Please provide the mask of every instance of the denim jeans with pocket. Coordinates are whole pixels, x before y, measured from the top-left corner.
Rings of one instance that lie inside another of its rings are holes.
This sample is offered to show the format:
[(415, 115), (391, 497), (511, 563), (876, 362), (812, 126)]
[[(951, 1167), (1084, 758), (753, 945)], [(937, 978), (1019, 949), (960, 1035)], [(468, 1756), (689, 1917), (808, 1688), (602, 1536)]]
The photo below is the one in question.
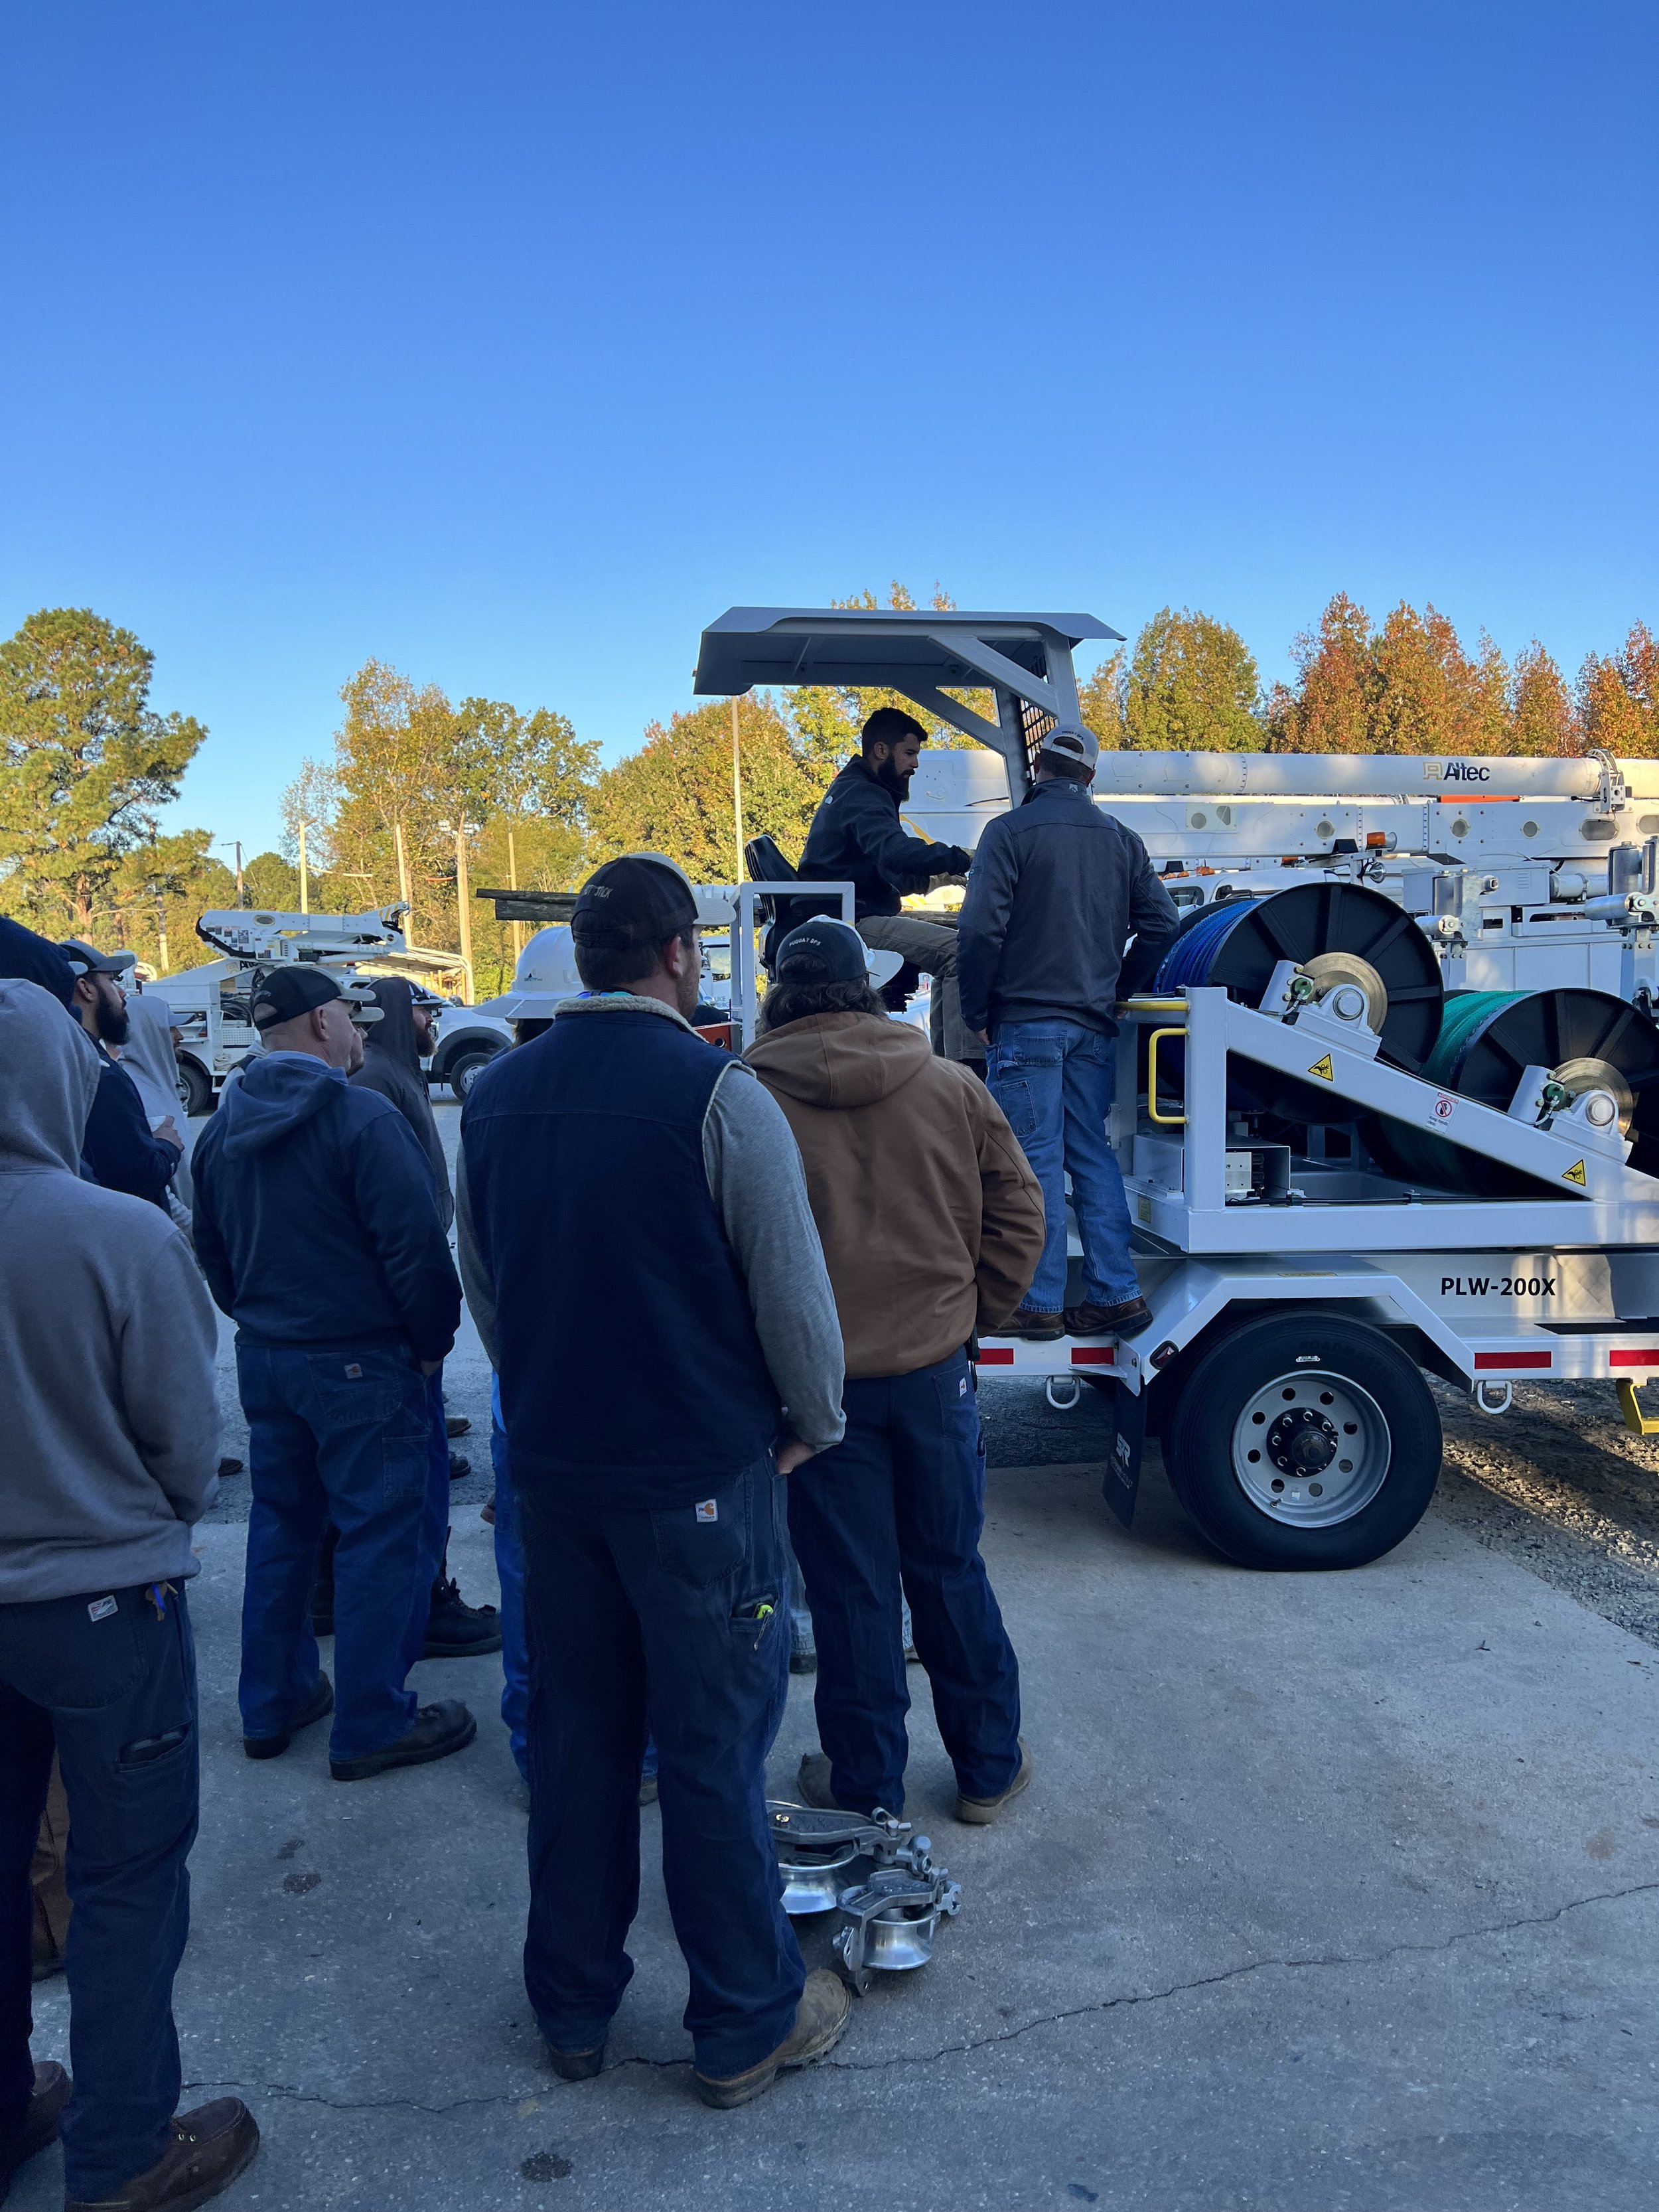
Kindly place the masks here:
[(198, 1831), (198, 1760), (195, 1653), (183, 1589), (148, 1585), (0, 1607), (0, 2130), (16, 2124), (30, 2094), (31, 1861), (54, 1752), (58, 1751), (69, 1808), (68, 1889), (73, 1908), (65, 1948), (74, 2092), (62, 2124), (67, 2196), (82, 2203), (112, 2197), (163, 2154), (180, 2089), (180, 2063), (170, 1999), (190, 1920), (187, 1856)]
[(516, 1500), (524, 1549), (530, 1677), (530, 1911), (525, 1951), (526, 1990), (544, 2034), (556, 2049), (586, 2051), (601, 2045), (634, 1968), (623, 1948), (639, 1899), (640, 1779), (648, 1729), (658, 1747), (664, 1875), (670, 1911), (691, 1985), (684, 2018), (701, 2071), (722, 2077), (765, 2058), (791, 2031), (805, 1976), (799, 1950), (787, 1916), (765, 1808), (764, 1767), (787, 1698), (789, 1639), (783, 1488), (769, 1455), (705, 1501), (659, 1511), (570, 1507), (545, 1485), (520, 1485)]
[(1066, 1241), (1064, 1179), (1068, 1173), (1083, 1256), (1083, 1299), (1106, 1306), (1134, 1298), (1139, 1291), (1130, 1256), (1131, 1227), (1121, 1176), (1105, 1128), (1115, 1091), (1115, 1040), (1073, 1021), (1055, 1020), (997, 1024), (988, 1058), (988, 1085), (1019, 1141), (1042, 1190), (1046, 1218), (1044, 1251), (1024, 1305), (1031, 1311), (1059, 1312), (1066, 1302)]
[(239, 1698), (245, 1735), (277, 1735), (289, 1728), (315, 1685), (320, 1662), (308, 1610), (325, 1522), (339, 1532), (334, 1559), (336, 1705), (329, 1752), (336, 1760), (357, 1758), (395, 1742), (414, 1723), (417, 1700), (404, 1682), (422, 1639), (430, 1606), (434, 1450), (433, 1396), (411, 1352), (405, 1347), (319, 1353), (240, 1341), (237, 1347), (239, 1388), (249, 1425), (251, 1488)]

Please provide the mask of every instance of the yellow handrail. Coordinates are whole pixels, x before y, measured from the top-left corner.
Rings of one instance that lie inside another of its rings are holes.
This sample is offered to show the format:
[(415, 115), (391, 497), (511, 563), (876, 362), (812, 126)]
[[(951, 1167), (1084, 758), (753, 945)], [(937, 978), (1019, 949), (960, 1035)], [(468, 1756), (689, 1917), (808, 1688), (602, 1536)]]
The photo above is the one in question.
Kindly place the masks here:
[(1187, 1033), (1185, 1027), (1164, 1027), (1151, 1031), (1148, 1039), (1148, 1113), (1152, 1121), (1164, 1126), (1184, 1126), (1187, 1119), (1184, 1112), (1167, 1115), (1159, 1111), (1158, 1101), (1158, 1047), (1162, 1039), (1172, 1036), (1185, 1036)]

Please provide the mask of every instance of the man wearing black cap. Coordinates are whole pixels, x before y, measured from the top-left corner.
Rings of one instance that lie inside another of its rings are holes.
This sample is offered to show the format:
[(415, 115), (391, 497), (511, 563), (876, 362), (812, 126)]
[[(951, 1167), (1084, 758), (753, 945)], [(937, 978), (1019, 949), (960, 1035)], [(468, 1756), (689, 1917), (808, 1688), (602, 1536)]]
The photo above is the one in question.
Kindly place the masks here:
[[(1116, 1003), (1146, 985), (1178, 929), (1178, 915), (1139, 836), (1090, 799), (1099, 743), (1082, 725), (1059, 725), (1045, 737), (1032, 788), (1021, 805), (988, 823), (981, 839), (959, 925), (962, 1017), (988, 1040), (988, 1080), (1043, 1187), (1047, 1240), (1031, 1287), (1006, 1333), (1041, 1341), (1073, 1334), (1132, 1336), (1151, 1322), (1131, 1259), (1131, 1226), (1120, 1168), (1105, 1125), (1115, 1090)], [(1082, 1300), (1068, 1307), (1065, 1182), (1068, 1176), (1083, 1255)]]
[(71, 939), (58, 946), (74, 979), (69, 1008), (93, 1040), (102, 1065), (99, 1096), (87, 1125), (84, 1158), (100, 1186), (144, 1198), (166, 1208), (167, 1190), (183, 1152), (183, 1139), (169, 1116), (153, 1133), (139, 1092), (129, 1073), (112, 1059), (106, 1047), (125, 1044), (130, 1025), (122, 978), (137, 963), (131, 952), (103, 955), (84, 940)]
[[(249, 1424), (252, 1486), (239, 1694), (246, 1754), (262, 1759), (285, 1753), (294, 1733), (335, 1711), (329, 1757), (334, 1778), (350, 1781), (445, 1756), (471, 1741), (477, 1725), (465, 1705), (451, 1701), (418, 1708), (404, 1680), (422, 1643), (435, 1565), (427, 1508), (432, 1420), (426, 1379), (453, 1346), (460, 1298), (426, 1158), (407, 1122), (388, 1100), (347, 1084), (362, 1054), (359, 1024), (379, 1012), (319, 966), (296, 963), (267, 970), (251, 993), (252, 1018), (265, 1048), (222, 1099), (195, 1151), (196, 1252), (216, 1303), (236, 1320), (239, 1389)], [(310, 1625), (309, 1603), (325, 1522), (340, 1532), (335, 1562), (336, 1704)]]
[(779, 1476), (841, 1437), (842, 1339), (794, 1142), (781, 1114), (748, 1069), (691, 1030), (699, 975), (696, 900), (681, 871), (655, 856), (629, 856), (602, 866), (581, 890), (570, 924), (585, 994), (560, 1006), (546, 1033), (490, 1064), (465, 1106), (456, 1204), (468, 1303), (497, 1371), (526, 1561), (530, 1664), (531, 1903), (526, 1984), (556, 2071), (573, 2081), (599, 2071), (611, 2022), (633, 1969), (623, 1947), (638, 1903), (640, 1764), (648, 1728), (658, 1746), (665, 1879), (691, 1984), (687, 2012), (699, 2094), (721, 2108), (744, 2102), (836, 2042), (848, 2018), (847, 1990), (825, 1971), (807, 1977), (786, 1916), (764, 1808), (764, 1762), (783, 1709), (787, 1668), (787, 1563)]
[(930, 842), (906, 832), (899, 817), (927, 733), (914, 717), (893, 707), (873, 712), (862, 728), (860, 753), (838, 772), (814, 816), (798, 872), (804, 879), (852, 881), (855, 888), (855, 918), (860, 933), (872, 947), (890, 951), (934, 981), (930, 1029), (935, 1050), (954, 1060), (983, 1063), (983, 1045), (961, 1021), (956, 977), (957, 947), (955, 929), (947, 920), (902, 913), (902, 896), (927, 891), (935, 879), (966, 874), (974, 856), (963, 848)]

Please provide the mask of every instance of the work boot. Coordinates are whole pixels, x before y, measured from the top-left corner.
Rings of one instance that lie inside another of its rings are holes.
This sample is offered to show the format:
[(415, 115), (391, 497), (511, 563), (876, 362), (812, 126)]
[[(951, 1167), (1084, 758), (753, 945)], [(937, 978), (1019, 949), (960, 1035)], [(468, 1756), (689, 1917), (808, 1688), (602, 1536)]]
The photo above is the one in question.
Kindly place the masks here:
[(480, 1509), (480, 1519), (493, 1528), (496, 1521), (496, 1511), (495, 1497), (494, 1492)]
[(265, 1737), (243, 1737), (244, 1754), (251, 1759), (264, 1760), (280, 1756), (289, 1749), (294, 1734), (314, 1723), (332, 1711), (335, 1700), (331, 1684), (325, 1672), (321, 1670), (305, 1704), (286, 1729)]
[(958, 1793), (954, 1810), (957, 1820), (971, 1825), (988, 1825), (994, 1821), (1011, 1800), (1023, 1792), (1029, 1785), (1034, 1771), (1034, 1762), (1022, 1736), (1018, 1741), (1021, 1760), (1015, 1776), (1004, 1791), (991, 1798), (975, 1798)]
[(0, 2134), (0, 2200), (3, 2200), (19, 2168), (58, 2137), (60, 2116), (71, 2094), (72, 2084), (67, 2071), (55, 2061), (35, 2064), (31, 2094), (21, 2118), (12, 2128)]
[(64, 2197), (64, 2212), (189, 2212), (220, 2193), (248, 2166), (259, 2146), (259, 2131), (251, 2112), (239, 2099), (223, 2097), (172, 2120), (173, 2141), (156, 2164), (129, 2181), (113, 2194), (85, 2203)]
[(499, 1652), (502, 1647), (502, 1632), (495, 1607), (487, 1605), (471, 1607), (461, 1598), (457, 1582), (447, 1576), (447, 1538), (444, 1557), (432, 1589), (428, 1625), (421, 1654), (422, 1658), (477, 1656)]
[(1066, 1333), (1075, 1337), (1112, 1335), (1120, 1337), (1133, 1336), (1150, 1324), (1153, 1315), (1143, 1297), (1138, 1295), (1133, 1298), (1106, 1306), (1086, 1302), (1064, 1310)]
[(780, 2071), (802, 2067), (828, 2052), (843, 2036), (850, 2019), (851, 1998), (848, 1988), (833, 1972), (820, 1967), (807, 1975), (791, 2033), (769, 2056), (745, 2070), (730, 2077), (710, 2077), (696, 2070), (693, 2075), (697, 2093), (705, 2103), (717, 2109), (730, 2109), (746, 2103), (771, 2087)]
[(415, 1723), (404, 1735), (377, 1751), (344, 1760), (330, 1759), (331, 1778), (343, 1783), (371, 1778), (392, 1769), (434, 1762), (468, 1747), (477, 1735), (477, 1722), (465, 1705), (457, 1701), (448, 1700), (419, 1707)]
[(464, 1417), (446, 1417), (446, 1434), (450, 1439), (470, 1433), (471, 1426), (470, 1419)]
[(471, 1462), (467, 1457), (451, 1452), (448, 1456), (448, 1477), (452, 1483), (466, 1478), (471, 1473)]
[(1047, 1312), (1020, 1307), (1006, 1325), (998, 1333), (1005, 1336), (1035, 1341), (1055, 1341), (1066, 1334), (1063, 1314), (1057, 1312)]
[(797, 1783), (798, 1801), (803, 1805), (817, 1809), (842, 1811), (834, 1795), (830, 1778), (831, 1763), (828, 1755), (820, 1750), (803, 1755), (798, 1770)]
[(595, 2078), (602, 2069), (606, 2045), (602, 2042), (600, 2045), (583, 2051), (562, 2051), (548, 2043), (546, 2046), (549, 2060), (553, 2070), (563, 2080), (573, 2082)]

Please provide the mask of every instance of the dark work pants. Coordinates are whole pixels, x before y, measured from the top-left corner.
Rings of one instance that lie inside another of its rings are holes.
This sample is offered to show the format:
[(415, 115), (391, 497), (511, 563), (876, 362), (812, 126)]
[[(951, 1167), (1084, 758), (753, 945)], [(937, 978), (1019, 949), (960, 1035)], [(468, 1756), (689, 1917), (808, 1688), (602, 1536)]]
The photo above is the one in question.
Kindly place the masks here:
[(915, 1650), (929, 1678), (937, 1723), (963, 1795), (988, 1798), (1006, 1788), (1018, 1769), (1018, 1668), (978, 1549), (983, 1523), (984, 1449), (969, 1361), (960, 1352), (938, 1364), (892, 1378), (849, 1379), (844, 1386), (845, 1438), (788, 1477), (789, 1531), (805, 1581), (817, 1644), (816, 1712), (836, 1803), (852, 1810), (902, 1812), (908, 1704), (900, 1596), (909, 1601)]
[(197, 1832), (198, 1770), (194, 1648), (183, 1591), (166, 1592), (163, 1617), (143, 1589), (122, 1589), (37, 1603), (0, 1606), (0, 2130), (16, 2124), (32, 2089), (30, 1984), (32, 1909), (28, 1872), (56, 1747), (70, 1815), (66, 1880), (73, 1908), (65, 1948), (74, 2094), (62, 2122), (67, 2195), (82, 2202), (110, 2197), (163, 2154), (181, 2077), (170, 1996), (188, 1930), (188, 1854)]
[(359, 1757), (397, 1741), (414, 1723), (417, 1702), (404, 1680), (420, 1646), (430, 1607), (435, 1449), (431, 1392), (407, 1349), (316, 1353), (238, 1342), (237, 1358), (240, 1398), (249, 1422), (251, 1495), (243, 1607), (240, 1705), (245, 1735), (270, 1736), (286, 1730), (315, 1685), (320, 1662), (308, 1611), (325, 1520), (340, 1532), (334, 1559), (336, 1708), (329, 1750), (337, 1760)]
[(634, 1969), (623, 1945), (638, 1906), (641, 1765), (649, 1726), (658, 1747), (665, 1883), (676, 1933), (690, 1972), (690, 1994), (684, 2018), (702, 2072), (728, 2076), (764, 2059), (790, 2033), (805, 1975), (787, 1916), (764, 1809), (764, 1765), (787, 1697), (788, 1641), (781, 1485), (768, 1457), (704, 1504), (662, 1511), (575, 1510), (528, 1483), (518, 1487), (529, 1663), (530, 1911), (525, 1954), (526, 1990), (544, 2034), (556, 2050), (591, 2050), (601, 2043)]

